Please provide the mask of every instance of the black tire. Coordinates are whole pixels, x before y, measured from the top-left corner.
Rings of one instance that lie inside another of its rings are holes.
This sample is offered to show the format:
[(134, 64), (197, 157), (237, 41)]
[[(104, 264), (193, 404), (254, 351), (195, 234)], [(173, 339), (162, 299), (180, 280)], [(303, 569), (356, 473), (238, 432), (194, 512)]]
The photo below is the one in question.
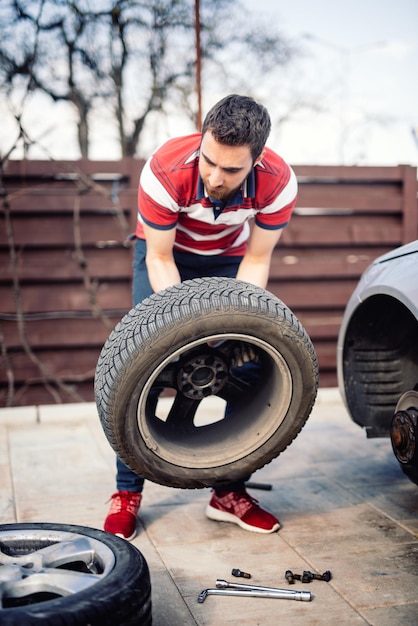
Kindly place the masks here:
[(96, 529), (73, 525), (38, 523), (0, 524), (0, 626), (116, 626), (151, 625), (151, 587), (148, 566), (142, 554), (132, 545), (120, 538)]
[[(313, 345), (300, 323), (285, 304), (267, 291), (234, 279), (222, 278), (201, 278), (187, 281), (153, 295), (128, 313), (115, 328), (102, 350), (97, 366), (95, 384), (96, 403), (104, 431), (115, 452), (133, 471), (152, 481), (172, 487), (197, 488), (219, 485), (244, 478), (276, 457), (291, 443), (306, 422), (316, 397), (318, 381), (318, 365)], [(234, 348), (238, 345), (251, 349), (256, 356), (259, 379), (248, 386), (232, 371)], [(223, 403), (209, 425), (198, 423), (198, 411), (209, 396), (226, 401), (232, 408), (225, 418)], [(156, 404), (156, 391), (167, 388), (174, 398), (166, 416), (159, 415), (161, 400)], [(208, 346), (220, 340), (224, 342), (218, 348)]]

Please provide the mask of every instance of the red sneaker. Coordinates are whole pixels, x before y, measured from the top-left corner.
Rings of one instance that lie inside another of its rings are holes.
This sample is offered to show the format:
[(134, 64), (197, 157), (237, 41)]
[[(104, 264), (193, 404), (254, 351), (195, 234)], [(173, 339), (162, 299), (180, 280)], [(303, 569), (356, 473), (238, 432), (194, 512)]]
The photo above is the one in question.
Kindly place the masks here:
[(230, 491), (220, 492), (219, 496), (214, 492), (206, 509), (206, 514), (208, 518), (216, 521), (222, 521), (235, 523), (245, 530), (261, 533), (271, 533), (277, 531), (280, 527), (280, 521), (270, 513), (259, 506), (258, 501), (252, 498), (244, 489), (236, 492)]
[(137, 516), (142, 496), (140, 492), (118, 491), (111, 496), (111, 505), (107, 516), (104, 523), (104, 530), (128, 540), (134, 539), (136, 533), (136, 526)]

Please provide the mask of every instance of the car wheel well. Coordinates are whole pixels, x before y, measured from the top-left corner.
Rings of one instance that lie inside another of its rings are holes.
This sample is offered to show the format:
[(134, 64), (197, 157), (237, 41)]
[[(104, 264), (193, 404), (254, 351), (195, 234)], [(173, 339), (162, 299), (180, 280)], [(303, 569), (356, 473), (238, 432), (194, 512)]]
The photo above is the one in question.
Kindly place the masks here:
[(346, 400), (354, 420), (366, 429), (368, 437), (389, 436), (390, 424), (396, 404), (401, 394), (408, 389), (413, 389), (418, 383), (418, 324), (416, 318), (405, 305), (389, 295), (377, 295), (369, 298), (357, 307), (347, 327), (343, 349), (343, 366)]

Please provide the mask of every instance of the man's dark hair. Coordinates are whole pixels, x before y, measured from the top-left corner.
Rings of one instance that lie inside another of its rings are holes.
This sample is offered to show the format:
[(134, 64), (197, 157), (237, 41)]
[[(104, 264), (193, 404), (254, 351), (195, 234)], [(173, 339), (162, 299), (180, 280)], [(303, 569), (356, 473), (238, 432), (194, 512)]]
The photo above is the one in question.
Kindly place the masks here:
[(249, 146), (254, 163), (263, 150), (271, 129), (271, 121), (267, 109), (250, 97), (233, 94), (224, 98), (212, 107), (204, 119), (202, 130), (202, 135), (209, 130), (217, 142), (230, 146)]

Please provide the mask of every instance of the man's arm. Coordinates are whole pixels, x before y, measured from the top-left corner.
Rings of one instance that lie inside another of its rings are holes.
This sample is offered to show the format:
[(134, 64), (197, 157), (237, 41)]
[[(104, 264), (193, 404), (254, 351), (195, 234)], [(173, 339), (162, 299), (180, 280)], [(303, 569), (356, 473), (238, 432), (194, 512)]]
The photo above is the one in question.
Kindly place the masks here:
[(157, 292), (168, 287), (181, 282), (181, 278), (173, 257), (173, 247), (175, 239), (176, 228), (165, 230), (156, 229), (144, 224), (143, 226), (146, 239), (147, 250), (146, 259), (146, 265), (151, 286), (154, 292)]
[(236, 278), (266, 289), (268, 280), (272, 253), (276, 244), (279, 240), (283, 229), (271, 230), (261, 228), (255, 224), (254, 225), (248, 243), (247, 251), (241, 262)]

